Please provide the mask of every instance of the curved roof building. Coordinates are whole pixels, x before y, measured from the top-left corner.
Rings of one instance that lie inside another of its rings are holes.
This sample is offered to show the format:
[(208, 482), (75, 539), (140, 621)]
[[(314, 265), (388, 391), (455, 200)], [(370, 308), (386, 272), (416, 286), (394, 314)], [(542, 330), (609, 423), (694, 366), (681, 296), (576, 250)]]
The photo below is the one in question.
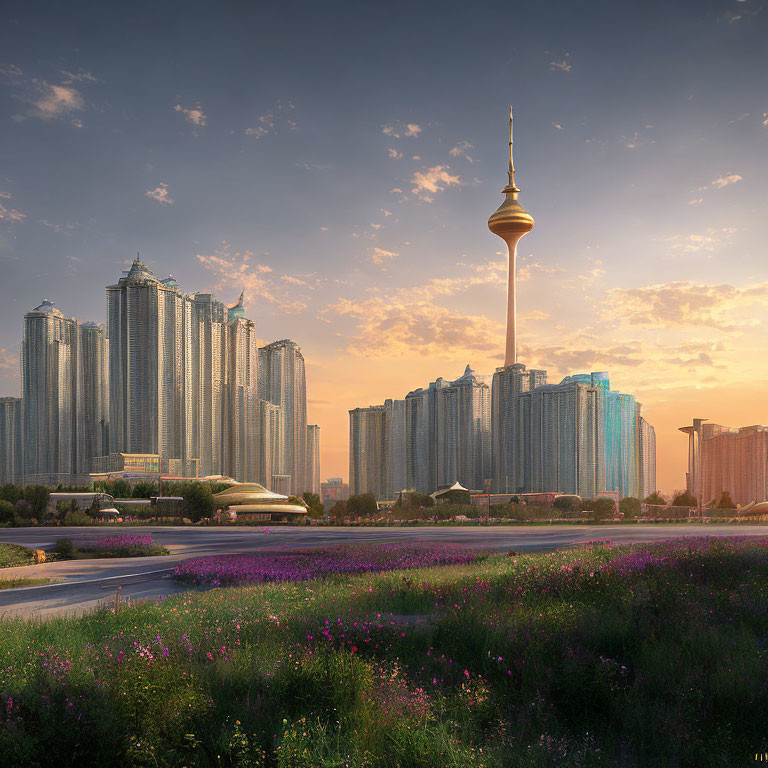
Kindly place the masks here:
[(289, 503), (287, 496), (269, 491), (263, 486), (257, 483), (238, 483), (214, 495), (213, 498), (216, 504), (240, 514), (269, 514), (306, 515), (308, 509), (302, 504)]

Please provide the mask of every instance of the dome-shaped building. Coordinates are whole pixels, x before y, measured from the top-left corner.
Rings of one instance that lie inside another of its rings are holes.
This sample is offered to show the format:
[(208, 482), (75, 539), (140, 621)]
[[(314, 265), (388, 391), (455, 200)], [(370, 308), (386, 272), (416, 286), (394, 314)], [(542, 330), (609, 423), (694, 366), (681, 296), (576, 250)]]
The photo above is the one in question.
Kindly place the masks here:
[(293, 502), (286, 496), (268, 491), (263, 485), (248, 482), (235, 484), (213, 496), (214, 501), (220, 509), (236, 513), (239, 520), (268, 520), (274, 517), (285, 517), (290, 520), (297, 520), (306, 516), (308, 507)]

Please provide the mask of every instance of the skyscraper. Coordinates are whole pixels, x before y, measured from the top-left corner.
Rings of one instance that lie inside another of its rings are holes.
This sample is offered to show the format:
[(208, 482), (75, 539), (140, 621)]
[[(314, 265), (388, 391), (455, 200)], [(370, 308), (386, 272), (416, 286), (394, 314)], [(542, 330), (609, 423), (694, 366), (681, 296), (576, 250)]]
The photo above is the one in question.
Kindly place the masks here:
[(304, 359), (300, 349), (294, 341), (286, 339), (274, 342), (258, 350), (258, 394), (260, 398), (280, 406), (283, 410), (283, 447), (285, 463), (285, 474), (290, 475), (290, 493), (301, 494), (307, 489), (306, 458), (307, 412), (305, 368)]
[(485, 478), (491, 478), (490, 441), (490, 387), (478, 379), (467, 364), (464, 374), (454, 381), (435, 390), (434, 429), (436, 450), (434, 475), (436, 480), (433, 490), (451, 485), (457, 481), (467, 488), (483, 490)]
[(378, 499), (387, 498), (386, 433), (386, 411), (384, 405), (350, 409), (349, 467), (350, 475), (350, 495), (371, 493)]
[(492, 488), (497, 493), (514, 493), (525, 485), (524, 440), (523, 425), (518, 407), (518, 395), (546, 384), (546, 370), (526, 370), (525, 364), (517, 363), (505, 368), (500, 368), (493, 374), (491, 415), (492, 457)]
[(76, 426), (78, 353), (78, 326), (75, 320), (67, 317), (47, 299), (24, 316), (24, 336), (22, 344), (22, 388), (24, 444), (24, 467), (26, 482), (47, 484), (70, 483), (77, 469), (77, 430)]
[(241, 481), (256, 481), (259, 467), (259, 456), (260, 422), (257, 404), (257, 377), (258, 359), (254, 321), (245, 318), (241, 295), (239, 302), (229, 309), (227, 333), (227, 412), (226, 416), (225, 473)]
[(112, 452), (160, 454), (164, 458), (187, 458), (188, 427), (194, 432), (192, 409), (193, 397), (192, 364), (192, 298), (182, 293), (172, 277), (161, 282), (137, 256), (130, 269), (113, 285), (107, 287), (107, 335), (109, 340), (110, 424), (110, 444)]
[(23, 454), (23, 417), (22, 399), (14, 397), (2, 397), (0, 401), (0, 485), (7, 483), (21, 485), (24, 481)]
[(638, 479), (638, 498), (644, 499), (656, 491), (656, 440), (654, 427), (647, 422), (644, 417), (638, 415), (638, 425), (637, 429), (638, 437), (639, 474)]
[(190, 416), (187, 420), (185, 433), (188, 444), (188, 455), (200, 459), (200, 471), (203, 476), (214, 474), (227, 474), (225, 467), (226, 413), (227, 335), (227, 329), (224, 305), (209, 293), (198, 293), (194, 295), (193, 314), (193, 332), (189, 364), (193, 383), (189, 405)]
[(307, 473), (308, 491), (320, 495), (320, 427), (317, 425), (307, 425), (307, 440), (306, 444), (307, 458)]
[(509, 254), (508, 275), (507, 324), (504, 368), (517, 363), (516, 316), (516, 248), (520, 239), (533, 228), (535, 222), (518, 201), (519, 188), (515, 185), (514, 176), (513, 147), (513, 123), (512, 110), (510, 107), (509, 128), (508, 184), (502, 191), (506, 199), (488, 220), (489, 230), (504, 240), (507, 245)]
[(285, 461), (282, 441), (284, 436), (283, 411), (282, 407), (266, 400), (256, 399), (256, 408), (258, 431), (258, 446), (256, 480), (260, 484), (275, 491), (273, 476), (284, 476)]
[(92, 461), (95, 456), (101, 456), (109, 453), (108, 357), (106, 340), (103, 325), (90, 321), (79, 325), (79, 344), (77, 386), (77, 472), (85, 477), (92, 470)]
[(384, 404), (385, 414), (385, 467), (386, 471), (385, 488), (385, 495), (387, 499), (393, 499), (398, 497), (399, 492), (407, 488), (406, 451), (406, 405), (405, 400), (397, 400), (387, 399)]

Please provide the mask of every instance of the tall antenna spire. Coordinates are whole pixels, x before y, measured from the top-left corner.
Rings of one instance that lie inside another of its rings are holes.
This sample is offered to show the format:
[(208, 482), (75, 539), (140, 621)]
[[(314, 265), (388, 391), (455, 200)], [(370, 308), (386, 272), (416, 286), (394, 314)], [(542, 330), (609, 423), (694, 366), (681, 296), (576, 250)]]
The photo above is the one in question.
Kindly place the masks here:
[(509, 164), (508, 168), (509, 184), (510, 187), (514, 187), (514, 172), (513, 149), (513, 115), (512, 108), (510, 105), (509, 126)]

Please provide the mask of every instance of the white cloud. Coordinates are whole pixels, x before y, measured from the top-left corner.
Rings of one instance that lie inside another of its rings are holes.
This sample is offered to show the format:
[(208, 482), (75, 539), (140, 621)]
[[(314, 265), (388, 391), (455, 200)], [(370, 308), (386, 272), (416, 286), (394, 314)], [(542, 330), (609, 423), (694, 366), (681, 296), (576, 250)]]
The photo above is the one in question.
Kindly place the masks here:
[(162, 204), (173, 205), (175, 201), (170, 196), (168, 192), (168, 187), (167, 183), (161, 182), (156, 188), (145, 192), (145, 195), (154, 200)]
[(258, 118), (258, 124), (254, 127), (249, 127), (244, 130), (245, 134), (260, 139), (270, 134), (276, 134), (281, 125), (285, 125), (290, 130), (295, 130), (297, 126), (296, 122), (286, 117), (287, 112), (296, 108), (292, 102), (287, 102), (286, 104), (278, 103), (275, 108), (269, 110)]
[(177, 103), (173, 108), (174, 110), (183, 114), (187, 122), (197, 127), (204, 127), (208, 118), (199, 101), (193, 107), (186, 108)]
[(375, 264), (382, 264), (397, 258), (400, 255), (396, 252), (385, 250), (377, 247), (373, 247), (370, 252), (370, 259)]
[(563, 57), (562, 61), (553, 61), (555, 60), (549, 62), (549, 71), (560, 71), (567, 72), (571, 71), (572, 67), (570, 60), (570, 53), (566, 52)]
[(676, 235), (666, 238), (666, 242), (670, 243), (670, 247), (674, 251), (685, 253), (713, 252), (727, 240), (738, 229), (731, 227), (723, 227), (719, 228), (709, 228), (703, 233), (694, 233), (686, 235)]
[(763, 112), (762, 117), (762, 126), (764, 127), (768, 127), (768, 112)]
[(451, 175), (448, 171), (450, 166), (442, 165), (438, 165), (414, 173), (411, 182), (413, 184), (412, 193), (424, 201), (428, 202), (432, 202), (436, 193), (445, 189), (450, 186), (461, 186), (461, 178), (457, 175)]
[(702, 203), (703, 202), (703, 198), (697, 198), (689, 201), (688, 204), (693, 206), (694, 205), (698, 205)]
[(471, 143), (461, 140), (448, 152), (454, 158), (463, 157), (467, 159), (471, 164), (473, 161), (472, 157), (469, 156), (468, 151), (474, 148)]
[[(0, 202), (0, 221), (6, 221), (12, 223), (22, 223), (26, 217), (26, 214), (14, 208), (8, 208)], [(0, 192), (0, 199), (10, 200), (12, 196), (10, 193), (4, 192)]]
[(97, 78), (92, 74), (90, 72), (84, 71), (77, 73), (62, 69), (61, 74), (65, 77), (64, 84), (70, 84), (74, 82), (98, 82)]
[(388, 152), (388, 157), (391, 159), (400, 159), (404, 156), (402, 152), (398, 152), (395, 148), (390, 148), (386, 151)]
[(718, 189), (728, 186), (737, 182), (743, 179), (743, 177), (737, 174), (733, 173), (726, 176), (722, 177), (716, 179), (711, 182), (711, 186)]
[(36, 111), (32, 114), (45, 120), (54, 119), (75, 110), (81, 110), (84, 105), (84, 100), (81, 94), (73, 87), (62, 85), (53, 85), (41, 80), (32, 80), (38, 95), (32, 98), (31, 102)]
[(393, 123), (382, 126), (382, 133), (389, 137), (398, 139), (402, 136), (409, 137), (417, 137), (423, 130), (419, 124), (413, 123), (408, 123), (404, 125), (400, 121), (396, 121)]
[(411, 123), (406, 124), (406, 129), (404, 135), (410, 137), (417, 137), (422, 132), (422, 128), (417, 124)]
[(556, 129), (560, 131), (564, 130), (564, 126), (562, 124), (555, 122), (552, 123), (552, 124)]

